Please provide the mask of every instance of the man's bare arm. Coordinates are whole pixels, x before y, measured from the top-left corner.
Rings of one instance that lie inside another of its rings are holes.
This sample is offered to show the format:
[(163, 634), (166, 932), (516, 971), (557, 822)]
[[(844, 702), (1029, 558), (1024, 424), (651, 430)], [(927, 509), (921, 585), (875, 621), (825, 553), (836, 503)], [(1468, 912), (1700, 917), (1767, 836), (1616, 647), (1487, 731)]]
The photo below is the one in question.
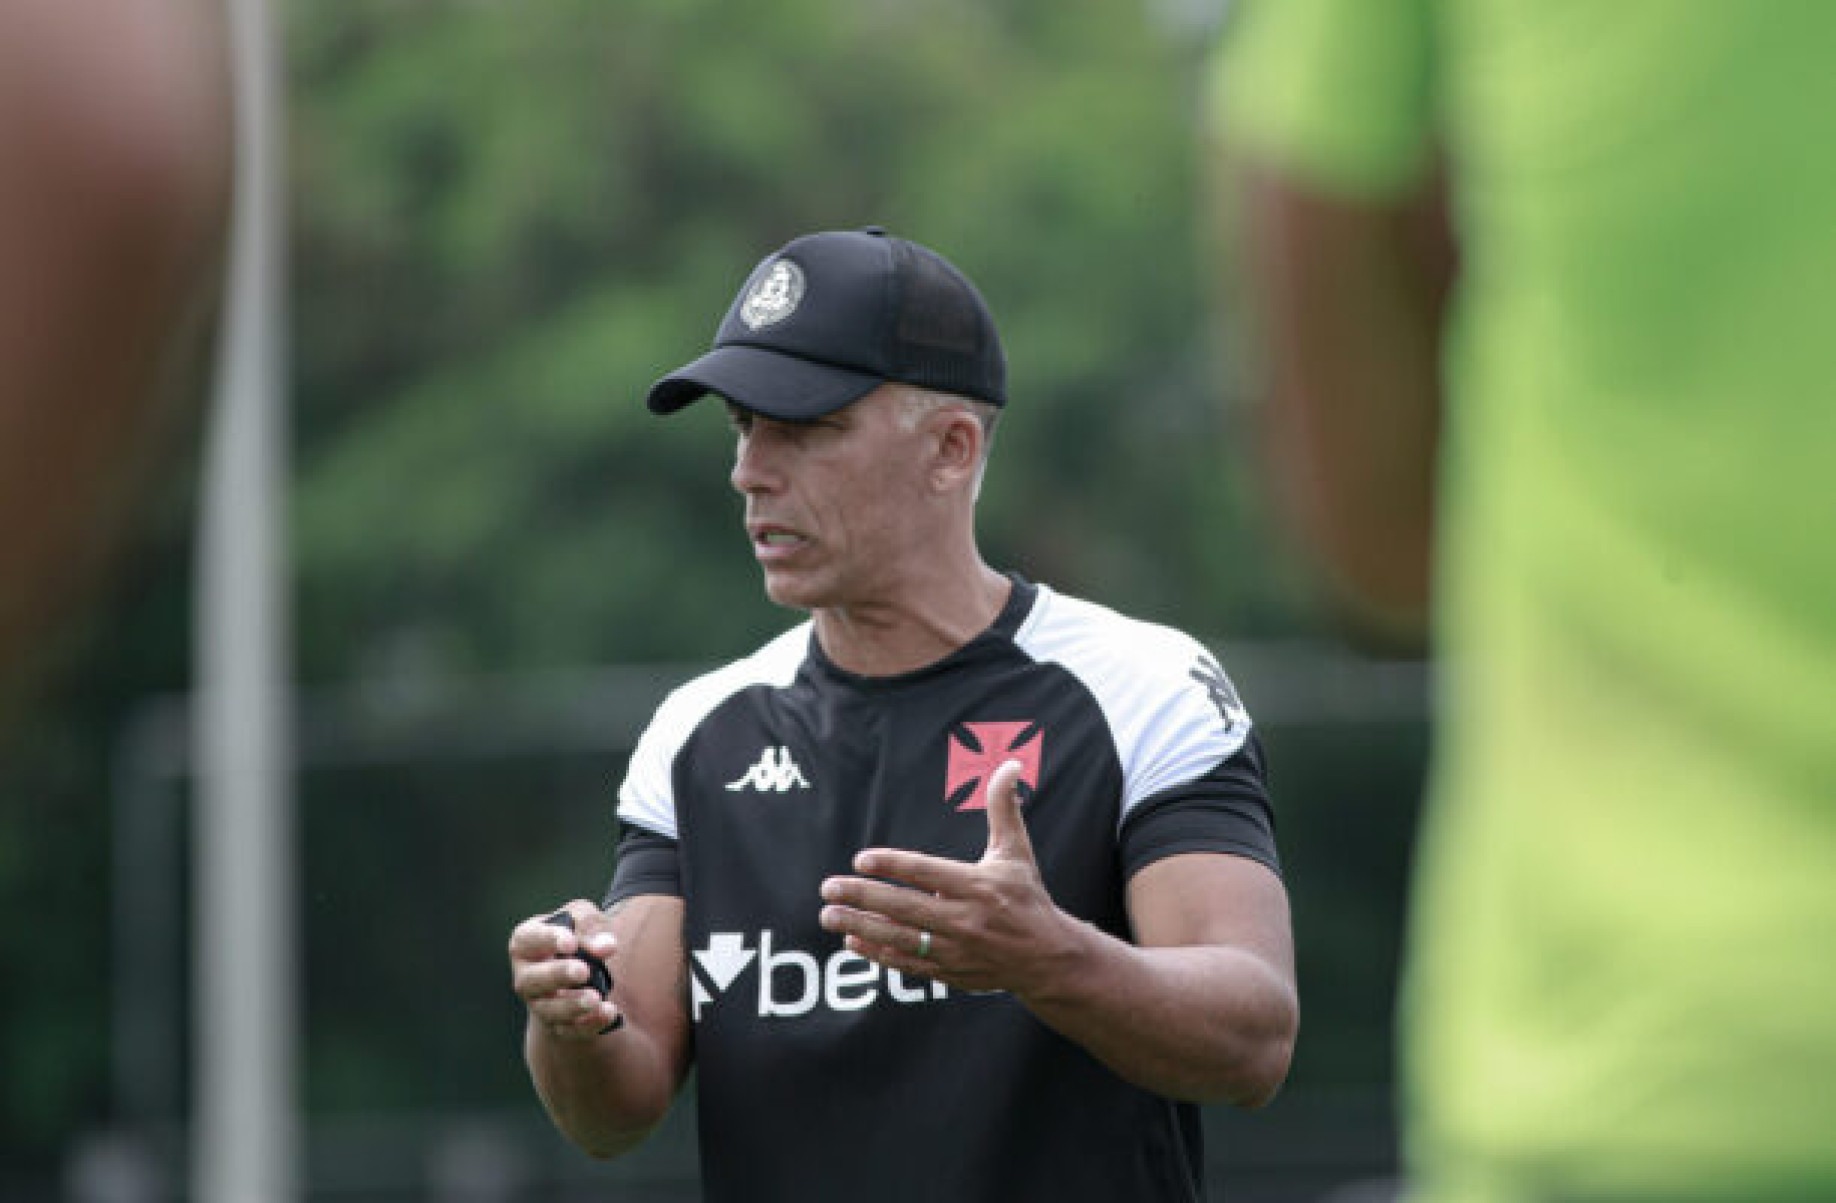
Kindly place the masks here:
[(1011, 761), (995, 773), (988, 789), (989, 844), (982, 859), (972, 864), (895, 849), (866, 849), (855, 861), (860, 876), (831, 878), (824, 886), (823, 926), (846, 935), (848, 948), (910, 976), (929, 977), (966, 990), (1007, 990), (1051, 1027), (1078, 1043), (1128, 1081), (1169, 1097), (1259, 1106), (1273, 1096), (1286, 1075), (1299, 1023), (1286, 892), (1272, 871), (1245, 858), (1209, 853), (1172, 856), (1139, 872), (1130, 884), (1128, 899), (1138, 945), (1118, 939), (1058, 909), (1041, 881), (1015, 791), (1020, 766)]
[(1429, 610), (1437, 447), (1440, 427), (1443, 319), (1456, 266), (1441, 180), (1426, 179), (1415, 194), (1394, 201), (1331, 197), (1273, 171), (1245, 172), (1245, 261), (1265, 362), (1264, 457), (1277, 503), (1348, 617), (1367, 632), (1395, 641), (1419, 639)]
[(1042, 1020), (1083, 1046), (1126, 1080), (1169, 1097), (1256, 1107), (1272, 1099), (1286, 1077), (1298, 1031), (1298, 1004), (1286, 894), (1279, 879), (1263, 865), (1239, 856), (1197, 853), (1167, 858), (1143, 869), (1129, 885), (1129, 906), (1137, 943), (1126, 943), (1085, 924), (1075, 925), (1058, 971), (1020, 997)]
[[(688, 1071), (690, 1056), (686, 953), (682, 942), (683, 904), (678, 897), (640, 896), (626, 899), (605, 913), (583, 899), (568, 903), (578, 933), (533, 917), (518, 925), (509, 944), (514, 988), (529, 1008), (524, 1051), (537, 1091), (555, 1123), (569, 1138), (595, 1157), (612, 1158), (636, 1146), (662, 1121)], [(603, 1000), (587, 985), (589, 968), (571, 956), (577, 948), (606, 960), (614, 983), (611, 1000)]]
[(45, 669), (44, 646), (120, 552), (155, 473), (184, 462), (195, 433), (203, 390), (197, 378), (207, 353), (230, 201), (231, 119), (221, 4), (194, 0), (149, 5), (126, 0), (73, 3), (0, 3), (0, 288), (0, 703)]

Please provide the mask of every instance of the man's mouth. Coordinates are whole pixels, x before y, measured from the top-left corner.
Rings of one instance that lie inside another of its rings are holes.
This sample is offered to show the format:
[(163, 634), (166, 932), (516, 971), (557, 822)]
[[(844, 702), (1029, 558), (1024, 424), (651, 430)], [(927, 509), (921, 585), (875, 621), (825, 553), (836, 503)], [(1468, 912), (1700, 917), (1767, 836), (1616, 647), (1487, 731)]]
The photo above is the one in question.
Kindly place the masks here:
[(766, 524), (751, 524), (748, 530), (758, 554), (784, 555), (807, 543), (806, 537), (792, 529)]

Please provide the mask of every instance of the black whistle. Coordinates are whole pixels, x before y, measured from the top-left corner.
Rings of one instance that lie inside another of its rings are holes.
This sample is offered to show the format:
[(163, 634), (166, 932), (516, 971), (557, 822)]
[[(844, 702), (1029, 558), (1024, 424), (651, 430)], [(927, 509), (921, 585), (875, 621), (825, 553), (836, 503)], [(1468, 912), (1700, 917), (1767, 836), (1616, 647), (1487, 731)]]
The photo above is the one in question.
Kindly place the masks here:
[[(577, 947), (571, 956), (587, 965), (589, 972), (589, 986), (598, 992), (602, 999), (610, 999), (613, 983), (609, 970), (604, 960)], [(570, 912), (564, 908), (547, 917), (546, 922), (572, 931), (576, 930), (575, 920)], [(600, 1031), (602, 1035), (618, 1030), (624, 1023), (622, 1012)]]

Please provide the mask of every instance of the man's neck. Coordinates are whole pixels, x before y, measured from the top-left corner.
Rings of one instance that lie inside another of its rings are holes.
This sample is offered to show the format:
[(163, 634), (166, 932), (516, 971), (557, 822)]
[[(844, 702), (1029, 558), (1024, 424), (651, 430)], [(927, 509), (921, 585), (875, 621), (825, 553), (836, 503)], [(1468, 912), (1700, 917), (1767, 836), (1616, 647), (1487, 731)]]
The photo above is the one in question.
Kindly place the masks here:
[(946, 657), (988, 629), (1007, 603), (1013, 582), (977, 560), (971, 570), (925, 581), (921, 587), (904, 590), (886, 600), (818, 609), (813, 615), (817, 637), (828, 659), (842, 669), (863, 676), (893, 676), (923, 668)]

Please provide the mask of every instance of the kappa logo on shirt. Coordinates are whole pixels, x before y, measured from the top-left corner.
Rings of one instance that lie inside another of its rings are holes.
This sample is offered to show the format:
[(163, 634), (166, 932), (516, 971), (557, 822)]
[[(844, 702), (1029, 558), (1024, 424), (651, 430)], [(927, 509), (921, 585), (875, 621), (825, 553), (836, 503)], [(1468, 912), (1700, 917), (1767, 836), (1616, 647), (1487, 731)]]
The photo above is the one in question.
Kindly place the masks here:
[(1227, 733), (1234, 733), (1248, 724), (1249, 716), (1234, 686), (1215, 657), (1203, 652), (1188, 675), (1203, 688), (1224, 722)]
[(784, 793), (794, 789), (811, 789), (810, 784), (794, 761), (787, 746), (765, 746), (756, 762), (747, 769), (741, 777), (725, 785), (726, 790), (735, 792), (748, 789), (764, 792)]
[(1012, 758), (1021, 762), (1020, 795), (1022, 803), (1037, 789), (1043, 752), (1043, 729), (1037, 722), (977, 722), (961, 724), (950, 732), (944, 801), (959, 811), (986, 810), (986, 791), (982, 785), (1002, 763)]

